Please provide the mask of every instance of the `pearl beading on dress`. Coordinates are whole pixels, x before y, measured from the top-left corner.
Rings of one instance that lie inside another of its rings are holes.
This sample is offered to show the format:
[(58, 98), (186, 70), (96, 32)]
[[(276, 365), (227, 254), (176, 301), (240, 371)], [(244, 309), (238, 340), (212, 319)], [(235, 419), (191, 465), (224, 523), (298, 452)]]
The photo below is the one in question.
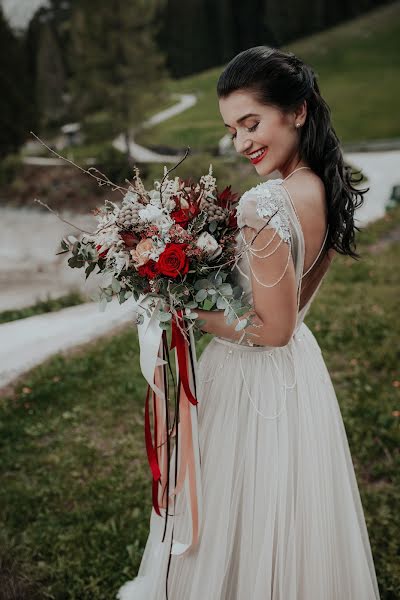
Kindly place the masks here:
[[(251, 246), (254, 239), (247, 243), (240, 228), (240, 235), (244, 245), (243, 247), (250, 270), (255, 279), (262, 287), (271, 288), (277, 285), (283, 278), (290, 264), (292, 239), (291, 239), (290, 222), (281, 188), (282, 179), (268, 180), (255, 186), (243, 194), (241, 198), (237, 210), (239, 224), (243, 217), (243, 207), (248, 198), (256, 198), (256, 212), (261, 219), (269, 219), (266, 224), (269, 227), (273, 227), (275, 231), (273, 236), (269, 242), (262, 248), (258, 250), (254, 250)], [(272, 283), (266, 283), (261, 281), (256, 275), (252, 267), (249, 255), (250, 254), (259, 258), (267, 258), (273, 255), (283, 243), (288, 243), (288, 255), (285, 267), (282, 273), (277, 280)], [(272, 251), (263, 256), (258, 254), (264, 250), (272, 243), (277, 234), (281, 237), (280, 241)]]
[[(287, 395), (287, 390), (294, 389), (297, 383), (297, 378), (295, 372), (294, 381), (290, 384), (284, 381), (284, 378), (275, 359), (274, 353), (280, 349), (280, 347), (275, 347), (271, 350), (261, 346), (253, 347), (244, 346), (230, 341), (223, 338), (215, 337), (214, 340), (225, 345), (233, 345), (239, 353), (239, 366), (241, 375), (246, 393), (253, 407), (258, 415), (262, 418), (268, 420), (275, 420), (282, 414), (286, 407)], [(257, 407), (252, 397), (246, 378), (243, 367), (241, 351), (260, 351), (264, 353), (264, 360), (270, 359), (276, 370), (283, 382), (281, 387), (284, 391), (283, 401), (279, 410), (275, 415), (266, 415)], [(226, 354), (224, 360), (216, 366), (216, 375), (206, 380), (200, 380), (201, 383), (207, 383), (213, 381), (221, 372), (221, 368), (225, 363), (227, 358), (233, 356), (234, 350), (231, 348)], [(293, 351), (293, 347), (288, 345), (292, 342), (298, 342), (302, 340), (305, 335), (301, 335), (296, 331), (293, 335), (291, 341), (286, 347), (292, 355), (292, 363), (294, 366)]]

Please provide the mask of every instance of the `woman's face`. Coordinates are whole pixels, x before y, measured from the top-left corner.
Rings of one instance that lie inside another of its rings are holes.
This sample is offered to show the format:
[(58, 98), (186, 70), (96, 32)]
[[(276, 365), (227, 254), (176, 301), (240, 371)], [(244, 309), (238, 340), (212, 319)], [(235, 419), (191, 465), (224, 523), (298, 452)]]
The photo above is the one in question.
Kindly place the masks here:
[(287, 114), (274, 107), (259, 103), (256, 99), (255, 94), (246, 90), (233, 91), (228, 97), (219, 99), (219, 107), (225, 125), (231, 134), (236, 151), (244, 156), (253, 163), (257, 172), (261, 176), (265, 176), (277, 170), (285, 176), (301, 163), (299, 156), (300, 127), (296, 129), (296, 123), (303, 125), (306, 114), (305, 104), (299, 111)]

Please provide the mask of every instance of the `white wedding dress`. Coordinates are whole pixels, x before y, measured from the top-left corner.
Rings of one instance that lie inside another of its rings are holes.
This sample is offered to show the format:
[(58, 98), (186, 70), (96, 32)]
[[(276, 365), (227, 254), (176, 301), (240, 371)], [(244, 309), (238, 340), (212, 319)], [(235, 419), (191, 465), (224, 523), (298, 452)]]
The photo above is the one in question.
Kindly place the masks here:
[[(322, 281), (322, 276), (309, 299), (298, 313), (296, 329), (289, 343), (282, 347), (249, 346), (214, 337), (200, 357), (198, 372), (198, 416), (203, 498), (203, 519), (198, 546), (181, 556), (170, 555), (172, 523), (174, 539), (185, 540), (190, 537), (190, 524), (183, 492), (177, 497), (175, 517), (168, 518), (166, 539), (163, 543), (164, 521), (152, 508), (149, 535), (137, 577), (123, 585), (116, 594), (119, 600), (281, 600), (379, 600), (378, 585), (362, 506), (343, 421), (333, 386), (317, 341), (303, 320)], [(263, 182), (242, 195), (238, 211), (238, 225), (263, 226), (266, 218), (274, 215), (269, 224), (289, 247), (295, 270), (299, 295), (302, 281), (305, 249), (303, 231), (292, 200), (281, 178)], [(244, 255), (239, 262), (238, 277), (251, 301), (249, 263)], [(168, 569), (168, 596), (165, 590)]]

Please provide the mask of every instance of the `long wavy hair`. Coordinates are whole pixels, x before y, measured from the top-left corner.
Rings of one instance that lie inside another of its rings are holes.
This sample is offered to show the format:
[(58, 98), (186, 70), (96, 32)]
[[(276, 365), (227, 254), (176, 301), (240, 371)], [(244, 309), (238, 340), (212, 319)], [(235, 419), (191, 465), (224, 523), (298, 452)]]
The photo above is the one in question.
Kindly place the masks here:
[(258, 46), (244, 50), (230, 61), (220, 76), (217, 85), (217, 98), (225, 98), (236, 90), (248, 90), (254, 93), (256, 98), (260, 103), (273, 106), (286, 113), (296, 110), (306, 99), (307, 105), (307, 118), (300, 132), (299, 155), (321, 179), (324, 183), (327, 201), (329, 230), (325, 249), (332, 248), (341, 254), (357, 259), (361, 257), (355, 250), (355, 230), (361, 231), (354, 223), (354, 211), (364, 203), (363, 196), (370, 188), (360, 189), (353, 186), (362, 180), (361, 172), (353, 172), (351, 166), (345, 165), (339, 140), (332, 125), (330, 108), (321, 95), (314, 70), (292, 53), (282, 51), (266, 46)]

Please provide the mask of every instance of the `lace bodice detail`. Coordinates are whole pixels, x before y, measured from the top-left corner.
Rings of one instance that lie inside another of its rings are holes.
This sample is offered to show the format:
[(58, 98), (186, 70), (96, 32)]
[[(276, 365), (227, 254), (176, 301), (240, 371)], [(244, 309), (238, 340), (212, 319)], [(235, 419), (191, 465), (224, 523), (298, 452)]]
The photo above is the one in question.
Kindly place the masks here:
[(247, 224), (257, 230), (265, 225), (266, 220), (269, 219), (269, 225), (275, 229), (283, 241), (287, 243), (291, 243), (291, 237), (290, 218), (287, 209), (287, 203), (284, 191), (281, 186), (282, 179), (264, 181), (243, 194), (239, 202), (237, 213), (238, 226), (242, 227)]

